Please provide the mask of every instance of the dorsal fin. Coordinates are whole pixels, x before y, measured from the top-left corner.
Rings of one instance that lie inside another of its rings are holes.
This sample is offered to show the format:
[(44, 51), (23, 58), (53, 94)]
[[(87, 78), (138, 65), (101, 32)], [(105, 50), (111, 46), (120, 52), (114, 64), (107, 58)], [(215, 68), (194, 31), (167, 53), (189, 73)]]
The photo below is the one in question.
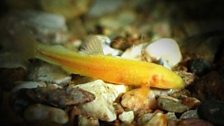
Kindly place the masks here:
[(85, 37), (82, 46), (81, 44), (81, 49), (80, 49), (82, 53), (89, 54), (103, 54), (103, 44), (99, 38), (98, 39), (97, 35), (90, 35), (86, 37)]

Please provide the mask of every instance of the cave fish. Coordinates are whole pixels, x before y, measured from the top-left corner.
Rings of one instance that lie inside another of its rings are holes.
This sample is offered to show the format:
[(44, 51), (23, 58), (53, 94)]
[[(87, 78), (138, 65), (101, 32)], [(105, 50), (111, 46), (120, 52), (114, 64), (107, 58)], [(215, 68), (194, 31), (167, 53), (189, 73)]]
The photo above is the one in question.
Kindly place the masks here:
[[(98, 53), (99, 54), (94, 54), (82, 53), (70, 50), (61, 45), (48, 45), (37, 42), (33, 43), (29, 50), (33, 50), (30, 54), (37, 58), (45, 61), (59, 66), (68, 72), (97, 79), (100, 79), (110, 83), (127, 85), (130, 86), (145, 87), (143, 86), (165, 89), (179, 89), (184, 87), (184, 82), (181, 77), (174, 72), (158, 64), (141, 61), (137, 61), (123, 58), (119, 57), (103, 55)], [(95, 44), (95, 41), (91, 46)]]

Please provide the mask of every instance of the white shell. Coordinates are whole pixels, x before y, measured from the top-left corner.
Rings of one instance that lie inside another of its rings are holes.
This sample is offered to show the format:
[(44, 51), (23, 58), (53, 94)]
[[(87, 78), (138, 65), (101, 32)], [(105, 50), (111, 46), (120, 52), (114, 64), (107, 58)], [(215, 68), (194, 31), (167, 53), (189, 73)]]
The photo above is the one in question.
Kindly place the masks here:
[(123, 58), (125, 58), (135, 60), (142, 60), (143, 56), (142, 58), (142, 53), (144, 49), (144, 47), (148, 44), (146, 43), (142, 43), (144, 44), (140, 44), (132, 47), (126, 50), (121, 56)]
[(180, 49), (176, 41), (172, 39), (166, 38), (162, 38), (160, 39), (159, 39), (150, 44), (146, 47), (145, 52), (148, 56), (154, 60), (158, 61), (162, 61), (163, 65), (166, 67), (171, 68), (178, 64), (181, 61), (182, 57)]

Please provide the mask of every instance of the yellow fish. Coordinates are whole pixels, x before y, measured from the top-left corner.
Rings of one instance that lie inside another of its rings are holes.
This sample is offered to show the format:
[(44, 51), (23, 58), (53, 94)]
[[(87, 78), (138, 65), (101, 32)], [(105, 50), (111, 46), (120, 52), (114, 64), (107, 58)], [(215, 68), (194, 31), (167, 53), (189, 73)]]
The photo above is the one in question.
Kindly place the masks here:
[[(19, 51), (23, 51), (23, 55), (31, 55), (31, 57), (35, 57), (50, 63), (55, 64), (61, 67), (65, 70), (72, 73), (99, 79), (116, 84), (122, 84), (131, 86), (144, 87), (152, 87), (164, 89), (171, 89), (169, 88), (175, 89), (184, 88), (184, 82), (181, 77), (172, 71), (160, 65), (152, 63), (140, 61), (136, 61), (122, 58), (97, 54), (91, 55), (83, 53), (76, 52), (68, 49), (60, 45), (48, 45), (39, 43), (28, 37), (26, 41), (23, 35), (19, 46), (14, 47)], [(26, 47), (28, 49), (23, 49)]]
[(147, 86), (165, 89), (176, 88), (183, 88), (184, 84), (182, 78), (175, 73), (168, 69), (160, 65), (155, 64), (141, 61), (137, 61), (125, 59), (119, 57), (115, 57), (97, 54), (92, 55), (84, 54), (76, 52), (69, 50), (62, 46), (56, 46), (40, 44), (38, 43), (35, 53), (36, 57), (43, 60), (60, 66), (67, 71), (72, 73), (99, 79), (116, 84), (122, 84), (132, 86)]

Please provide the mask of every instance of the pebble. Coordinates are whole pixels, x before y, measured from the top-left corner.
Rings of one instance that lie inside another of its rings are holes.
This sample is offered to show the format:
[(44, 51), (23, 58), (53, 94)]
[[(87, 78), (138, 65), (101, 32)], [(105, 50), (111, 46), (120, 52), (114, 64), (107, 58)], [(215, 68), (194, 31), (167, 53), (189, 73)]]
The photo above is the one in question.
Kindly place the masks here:
[(181, 103), (181, 101), (175, 98), (168, 96), (159, 96), (158, 99), (157, 98), (159, 108), (160, 108), (169, 112), (174, 112), (181, 113), (186, 111), (190, 108), (189, 107)]
[(148, 45), (145, 49), (145, 53), (149, 59), (152, 59), (154, 61), (161, 62), (162, 65), (168, 68), (171, 68), (177, 65), (182, 59), (182, 55), (179, 47), (176, 41), (172, 39), (168, 38), (162, 38), (155, 41)]
[(64, 85), (70, 82), (71, 80), (71, 76), (59, 67), (57, 66), (42, 62), (39, 64), (33, 64), (33, 65), (30, 69), (29, 76), (28, 74), (28, 79), (35, 81), (42, 81), (50, 83), (56, 83), (54, 84)]
[(38, 102), (39, 103), (46, 103), (53, 106), (60, 107), (64, 107), (73, 105), (77, 105), (86, 103), (94, 100), (95, 98), (95, 96), (91, 93), (79, 88), (58, 88), (52, 87), (51, 85), (46, 87), (40, 88), (36, 88), (31, 90), (27, 90), (26, 92), (29, 97), (34, 101)]
[(127, 92), (122, 95), (121, 104), (123, 107), (128, 109), (129, 110), (137, 111), (140, 110), (147, 110), (153, 108), (156, 104), (155, 96), (154, 96), (153, 92), (149, 92), (149, 94), (145, 94), (147, 93), (149, 89), (137, 88), (138, 89), (134, 89)]
[(173, 112), (167, 112), (166, 115), (167, 119), (170, 120), (178, 120), (178, 119), (175, 113)]
[(167, 120), (166, 115), (161, 112), (158, 111), (158, 112), (153, 113), (149, 113), (145, 114), (139, 118), (138, 124), (142, 126), (167, 126)]
[(105, 83), (101, 80), (96, 80), (94, 81), (82, 84), (75, 85), (74, 87), (76, 88), (80, 88), (89, 92), (95, 95), (95, 100), (91, 102), (80, 105), (79, 108), (81, 111), (82, 115), (87, 115), (90, 117), (96, 118), (101, 120), (109, 122), (113, 121), (117, 119), (116, 112), (115, 107), (114, 109), (113, 103), (117, 97), (121, 95), (122, 93), (126, 92), (127, 88), (126, 86), (122, 85), (112, 85), (114, 84)]
[(29, 121), (44, 121), (44, 120), (55, 122), (60, 124), (64, 124), (68, 122), (69, 118), (67, 114), (64, 110), (57, 108), (52, 107), (40, 104), (35, 104), (30, 106), (25, 110), (24, 114), (24, 118)]
[(89, 118), (81, 115), (79, 115), (78, 120), (78, 126), (100, 126), (98, 119)]
[(131, 124), (131, 123), (134, 119), (134, 112), (132, 111), (125, 111), (119, 115), (119, 118), (122, 122), (126, 123)]
[(213, 123), (217, 125), (224, 125), (224, 103), (223, 101), (213, 100), (205, 100), (207, 101), (203, 101), (201, 105), (198, 108), (198, 113), (199, 117), (200, 117)]
[(199, 118), (197, 111), (198, 110), (191, 110), (184, 112), (180, 117), (180, 119), (186, 119), (195, 118)]

